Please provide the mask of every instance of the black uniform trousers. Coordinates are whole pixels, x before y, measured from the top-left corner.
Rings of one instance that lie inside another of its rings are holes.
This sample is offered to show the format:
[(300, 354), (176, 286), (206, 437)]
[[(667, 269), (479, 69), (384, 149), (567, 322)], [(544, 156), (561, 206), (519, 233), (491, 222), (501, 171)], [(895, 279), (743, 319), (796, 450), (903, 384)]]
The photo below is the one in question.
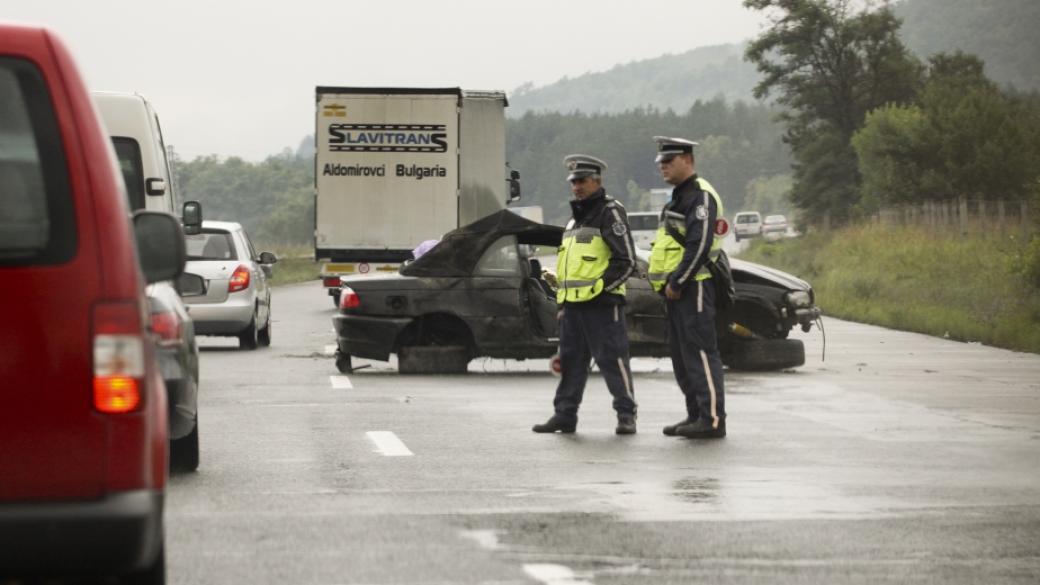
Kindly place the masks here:
[(687, 414), (692, 421), (700, 418), (712, 422), (714, 427), (725, 420), (723, 366), (718, 348), (715, 320), (715, 288), (711, 280), (693, 282), (684, 288), (680, 300), (666, 301), (670, 354), (676, 380), (685, 397)]
[(583, 306), (565, 303), (559, 327), (561, 378), (554, 400), (555, 413), (571, 420), (576, 420), (578, 409), (581, 403), (589, 372), (590, 360), (594, 358), (613, 397), (613, 408), (620, 414), (636, 414), (637, 405), (635, 401), (629, 359), (629, 345), (626, 331), (623, 305), (598, 304)]

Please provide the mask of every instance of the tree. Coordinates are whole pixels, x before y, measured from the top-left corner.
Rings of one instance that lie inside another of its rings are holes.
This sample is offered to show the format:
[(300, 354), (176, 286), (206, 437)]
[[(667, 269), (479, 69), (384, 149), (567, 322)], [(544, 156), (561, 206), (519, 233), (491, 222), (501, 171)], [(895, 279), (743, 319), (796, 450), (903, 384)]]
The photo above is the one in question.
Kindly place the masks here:
[(959, 53), (939, 54), (930, 59), (927, 81), (916, 105), (884, 107), (869, 115), (864, 126), (853, 139), (863, 177), (863, 196), (870, 207), (885, 203), (903, 203), (924, 200), (950, 200), (962, 196), (995, 200), (1024, 199), (1030, 195), (1040, 175), (1040, 108), (1035, 97), (1006, 95), (984, 74), (982, 62), (976, 57)]
[(853, 10), (853, 0), (744, 0), (745, 7), (770, 13), (773, 26), (748, 46), (745, 57), (755, 64), (764, 77), (755, 88), (755, 97), (762, 98), (775, 92), (777, 103), (786, 109), (781, 118), (786, 125), (785, 139), (791, 146), (794, 159), (794, 183), (791, 200), (804, 211), (807, 220), (818, 220), (826, 213), (839, 222), (852, 216), (860, 196), (860, 178), (851, 139), (870, 111), (887, 103), (905, 103), (912, 99), (919, 84), (920, 65), (908, 52), (897, 36), (900, 23), (887, 3), (876, 9)]

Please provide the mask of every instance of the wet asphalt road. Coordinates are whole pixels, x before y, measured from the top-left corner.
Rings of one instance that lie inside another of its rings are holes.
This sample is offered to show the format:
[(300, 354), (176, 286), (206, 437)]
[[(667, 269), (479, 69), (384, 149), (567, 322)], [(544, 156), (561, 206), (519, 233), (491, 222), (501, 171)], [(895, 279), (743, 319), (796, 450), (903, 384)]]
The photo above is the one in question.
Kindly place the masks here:
[(332, 305), (317, 283), (275, 289), (273, 346), (252, 352), (240, 351), (231, 340), (203, 338), (200, 418), (202, 461), (199, 472), (172, 476), (167, 509), (168, 568), (171, 583), (410, 584), (907, 583), (1040, 583), (1040, 357), (827, 319), (826, 362), (819, 333), (798, 334), (807, 344), (807, 365), (794, 371), (763, 374), (727, 373), (728, 439), (711, 442), (666, 438), (659, 429), (681, 417), (681, 399), (666, 360), (633, 360), (640, 432), (632, 437), (616, 437), (609, 394), (597, 374), (589, 382), (576, 436), (536, 436), (529, 427), (549, 417), (555, 382), (545, 361), (476, 360), (465, 377), (403, 377), (381, 362), (348, 376), (339, 375), (329, 354)]

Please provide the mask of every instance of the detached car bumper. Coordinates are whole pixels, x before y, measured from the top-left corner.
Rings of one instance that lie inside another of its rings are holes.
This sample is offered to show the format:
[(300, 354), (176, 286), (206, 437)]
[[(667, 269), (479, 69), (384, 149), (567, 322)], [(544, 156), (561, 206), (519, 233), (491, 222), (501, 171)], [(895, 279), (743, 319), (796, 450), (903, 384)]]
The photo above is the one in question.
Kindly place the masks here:
[(47, 502), (33, 502), (0, 504), (0, 573), (22, 575), (109, 574), (142, 569), (151, 563), (162, 547), (163, 533), (162, 525), (163, 493), (145, 490), (112, 494), (95, 501), (51, 503)]

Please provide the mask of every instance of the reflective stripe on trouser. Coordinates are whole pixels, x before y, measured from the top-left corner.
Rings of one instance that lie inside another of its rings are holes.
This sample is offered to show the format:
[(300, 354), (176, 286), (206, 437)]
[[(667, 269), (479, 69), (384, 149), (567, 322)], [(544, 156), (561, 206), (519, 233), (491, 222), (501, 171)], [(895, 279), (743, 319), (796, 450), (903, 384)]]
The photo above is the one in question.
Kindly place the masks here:
[(576, 417), (583, 395), (589, 372), (590, 360), (594, 358), (610, 392), (613, 396), (613, 408), (620, 414), (635, 414), (637, 409), (629, 361), (629, 346), (624, 317), (624, 308), (620, 306), (601, 305), (576, 307), (568, 304), (564, 308), (559, 328), (561, 370), (561, 377), (554, 400), (555, 412), (569, 418)]
[[(715, 328), (714, 287), (710, 283), (698, 282), (687, 288), (679, 300), (666, 302), (668, 321), (669, 345), (673, 368), (676, 380), (685, 397), (687, 415), (694, 419), (699, 417), (710, 420), (716, 425), (725, 418), (723, 366), (718, 349)], [(704, 309), (698, 312), (699, 296)]]

